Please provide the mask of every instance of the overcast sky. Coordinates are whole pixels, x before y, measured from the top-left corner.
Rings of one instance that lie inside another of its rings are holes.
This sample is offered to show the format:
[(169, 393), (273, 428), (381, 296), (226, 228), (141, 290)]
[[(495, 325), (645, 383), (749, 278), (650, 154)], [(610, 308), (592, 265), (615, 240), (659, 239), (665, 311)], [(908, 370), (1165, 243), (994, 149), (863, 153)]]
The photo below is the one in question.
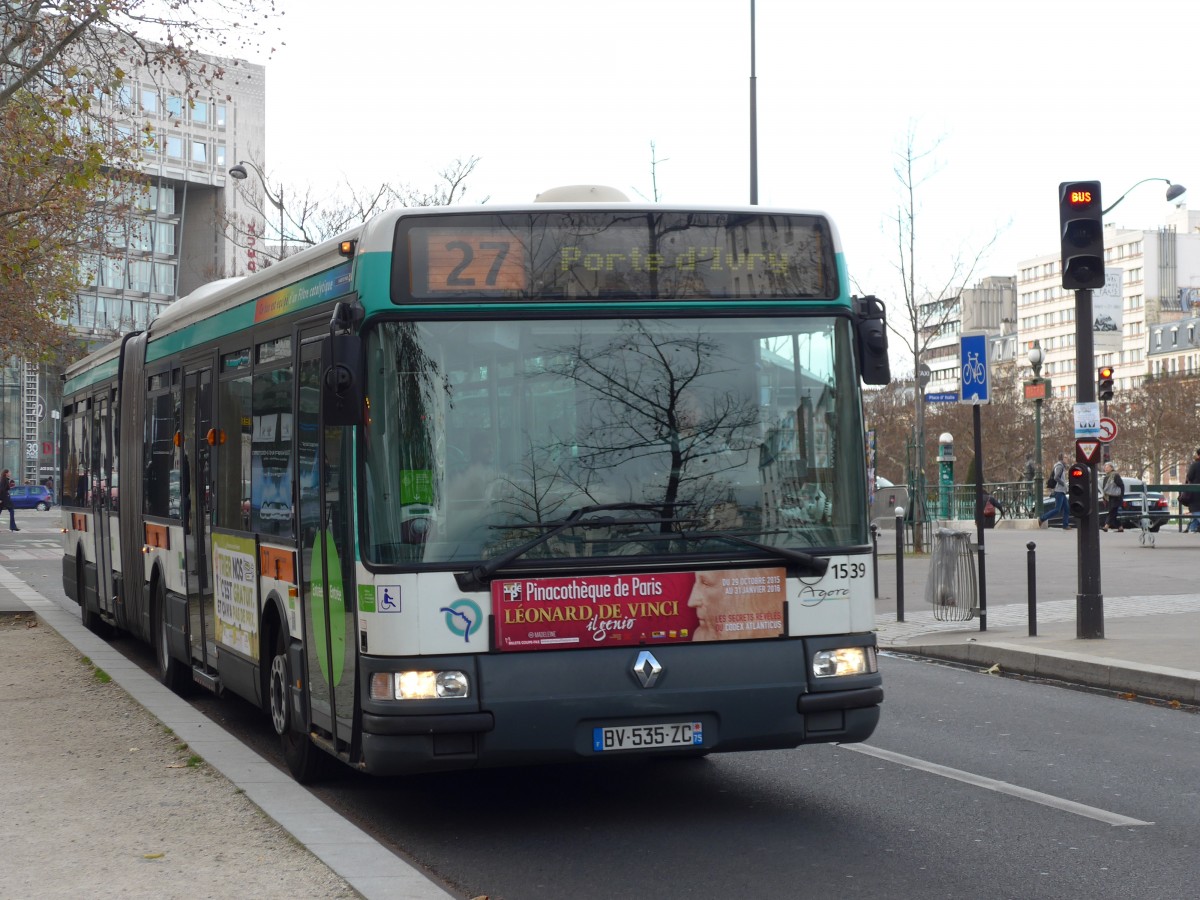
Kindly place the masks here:
[[(933, 151), (919, 165), (918, 278), (931, 286), (947, 279), (951, 260), (999, 237), (976, 277), (1015, 274), (1019, 260), (1057, 252), (1057, 185), (1063, 180), (1100, 179), (1106, 206), (1142, 177), (1165, 177), (1195, 189), (1183, 198), (1200, 205), (1200, 119), (1195, 98), (1200, 72), (1195, 9), (1183, 1), (1016, 0), (995, 4), (925, 0), (756, 0), (756, 48), (759, 205), (825, 210), (839, 226), (852, 278), (862, 290), (899, 302), (895, 216), (903, 199), (895, 171), (911, 129), (918, 149)], [(481, 160), (469, 184), (468, 201), (525, 202), (550, 186), (578, 183), (612, 184), (632, 197), (653, 197), (651, 143), (656, 147), (658, 196), (671, 203), (744, 204), (749, 202), (750, 0), (367, 0), (338, 4), (288, 0), (277, 51), (267, 62), (267, 171), (290, 185), (333, 186), (342, 175), (361, 186), (386, 180), (430, 187), (447, 163), (476, 155)], [(1158, 228), (1169, 209), (1161, 182), (1136, 189), (1107, 220), (1130, 227)]]

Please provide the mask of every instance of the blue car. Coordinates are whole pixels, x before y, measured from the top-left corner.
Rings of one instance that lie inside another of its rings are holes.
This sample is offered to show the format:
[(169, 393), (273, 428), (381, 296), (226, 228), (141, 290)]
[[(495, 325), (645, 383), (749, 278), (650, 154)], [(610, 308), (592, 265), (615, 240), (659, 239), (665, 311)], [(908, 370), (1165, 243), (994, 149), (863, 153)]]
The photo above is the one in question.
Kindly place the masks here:
[(55, 502), (51, 493), (45, 486), (23, 485), (11, 487), (10, 496), (15, 509), (28, 509), (49, 510)]

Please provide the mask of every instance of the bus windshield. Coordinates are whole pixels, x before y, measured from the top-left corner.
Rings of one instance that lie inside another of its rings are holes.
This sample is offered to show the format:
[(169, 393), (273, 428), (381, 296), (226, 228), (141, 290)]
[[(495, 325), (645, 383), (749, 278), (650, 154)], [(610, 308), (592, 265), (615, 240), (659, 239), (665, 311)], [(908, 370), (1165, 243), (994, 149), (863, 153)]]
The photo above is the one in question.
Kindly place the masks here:
[(529, 558), (563, 559), (738, 552), (726, 534), (781, 548), (831, 548), (867, 542), (860, 414), (850, 319), (838, 316), (769, 316), (730, 318), (385, 321), (369, 329), (366, 340), (369, 412), (365, 433), (365, 485), (359, 501), (364, 518), (364, 558), (372, 564), (442, 564), (491, 559), (552, 530), (580, 508), (605, 507), (529, 551)]

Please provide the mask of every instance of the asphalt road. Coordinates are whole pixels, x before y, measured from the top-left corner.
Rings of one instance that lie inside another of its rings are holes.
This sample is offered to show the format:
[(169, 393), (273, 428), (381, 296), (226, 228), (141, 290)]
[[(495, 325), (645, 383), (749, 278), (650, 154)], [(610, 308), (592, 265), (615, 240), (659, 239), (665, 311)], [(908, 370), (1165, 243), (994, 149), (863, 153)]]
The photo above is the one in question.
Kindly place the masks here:
[[(1191, 897), (1200, 869), (1195, 836), (1200, 833), (1200, 791), (1196, 780), (1200, 715), (919, 661), (883, 658), (886, 697), (880, 729), (868, 744), (600, 766), (497, 770), (384, 780), (345, 772), (315, 792), (406, 857), (434, 872), (455, 896), (501, 900), (653, 896), (661, 900), (739, 896), (972, 897)], [(275, 760), (274, 743), (261, 714), (238, 700), (203, 698), (204, 710)], [(1162, 583), (1188, 583), (1194, 556), (1181, 550), (1145, 552), (1129, 558)], [(49, 598), (62, 599), (58, 564), (49, 558), (5, 563)], [(1025, 572), (1014, 564), (994, 567), (997, 590)], [(1042, 546), (1066, 537), (1058, 553), (1074, 546), (1073, 535), (1019, 535)]]
[(625, 765), (502, 770), (384, 780), (347, 774), (316, 793), (441, 879), (455, 895), (500, 900), (652, 896), (668, 900), (745, 896), (972, 897), (1153, 897), (1191, 897), (1200, 867), (1194, 848), (1200, 825), (1200, 798), (1195, 778), (1200, 715), (910, 660), (887, 658), (883, 663), (888, 695), (880, 729), (869, 743)]

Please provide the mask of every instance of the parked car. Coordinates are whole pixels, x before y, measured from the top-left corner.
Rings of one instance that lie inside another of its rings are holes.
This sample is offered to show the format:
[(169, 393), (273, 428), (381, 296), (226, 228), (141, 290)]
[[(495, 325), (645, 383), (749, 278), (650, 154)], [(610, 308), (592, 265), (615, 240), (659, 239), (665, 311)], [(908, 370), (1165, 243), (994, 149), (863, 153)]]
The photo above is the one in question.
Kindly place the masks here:
[(19, 509), (30, 509), (49, 510), (54, 502), (53, 496), (47, 487), (39, 485), (19, 485), (11, 488), (10, 495), (14, 508)]
[[(1136, 478), (1123, 476), (1125, 491), (1117, 518), (1118, 527), (1139, 529), (1143, 513), (1142, 504), (1144, 495), (1146, 508), (1145, 514), (1149, 520), (1148, 531), (1157, 532), (1170, 518), (1169, 500), (1163, 493), (1154, 491), (1145, 492), (1143, 480)], [(1100, 517), (1100, 525), (1104, 524), (1108, 508), (1106, 500), (1098, 491), (1098, 513)], [(1043, 512), (1048, 512), (1054, 508), (1053, 499), (1047, 496), (1043, 501)]]

